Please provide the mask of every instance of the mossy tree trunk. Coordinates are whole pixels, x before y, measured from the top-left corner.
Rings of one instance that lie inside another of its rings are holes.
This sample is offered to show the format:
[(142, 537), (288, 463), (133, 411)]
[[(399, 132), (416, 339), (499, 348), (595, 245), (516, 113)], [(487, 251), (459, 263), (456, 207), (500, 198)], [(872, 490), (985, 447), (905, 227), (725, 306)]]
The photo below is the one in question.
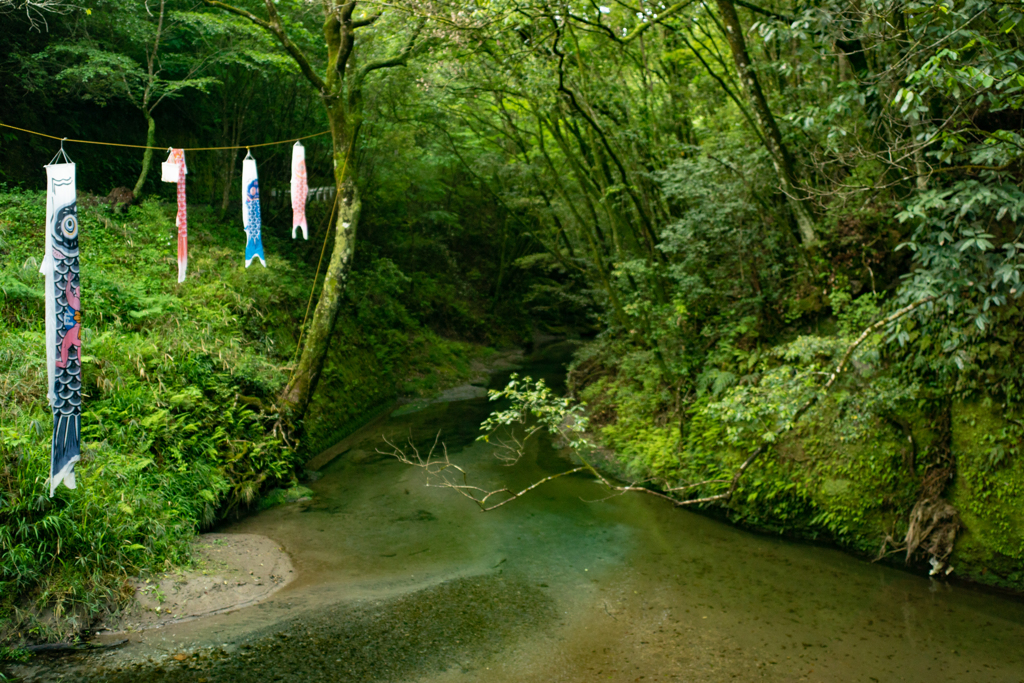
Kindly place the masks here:
[(361, 210), (361, 201), (354, 166), (351, 162), (355, 131), (351, 129), (343, 111), (329, 111), (333, 142), (333, 155), (337, 197), (334, 221), (334, 242), (320, 296), (307, 332), (301, 355), (281, 398), (296, 416), (304, 415), (318, 383), (344, 294), (344, 287), (350, 271)]
[(381, 13), (355, 18), (357, 0), (324, 0), (325, 19), (323, 26), (327, 55), (325, 75), (321, 76), (302, 52), (289, 38), (273, 0), (265, 0), (266, 19), (216, 0), (204, 0), (206, 5), (220, 8), (246, 18), (274, 35), (283, 49), (296, 63), (305, 77), (320, 93), (331, 129), (335, 183), (337, 197), (333, 246), (320, 296), (297, 364), (290, 380), (279, 398), (283, 408), (294, 421), (302, 418), (317, 387), (343, 298), (345, 284), (350, 272), (361, 208), (355, 152), (362, 121), (362, 93), (367, 76), (374, 71), (404, 65), (413, 52), (425, 22), (416, 23), (406, 43), (396, 54), (380, 60), (361, 60), (359, 68), (351, 68), (358, 29), (376, 23)]
[(146, 148), (144, 152), (142, 169), (133, 190), (133, 197), (138, 198), (141, 194), (151, 166), (156, 139), (155, 135), (156, 123), (152, 113), (163, 97), (158, 98), (155, 104), (150, 104), (155, 92), (154, 88), (158, 79), (157, 56), (160, 50), (164, 24), (166, 0), (160, 0), (158, 19), (152, 49), (147, 51), (147, 69), (145, 86), (139, 100), (132, 99), (136, 106), (140, 108), (147, 122), (147, 135)]
[(155, 135), (156, 123), (154, 118), (148, 111), (144, 111), (147, 122), (147, 135), (146, 144), (147, 148), (144, 153), (141, 172), (133, 189), (133, 197), (139, 197), (149, 172), (152, 163), (153, 151), (156, 142)]

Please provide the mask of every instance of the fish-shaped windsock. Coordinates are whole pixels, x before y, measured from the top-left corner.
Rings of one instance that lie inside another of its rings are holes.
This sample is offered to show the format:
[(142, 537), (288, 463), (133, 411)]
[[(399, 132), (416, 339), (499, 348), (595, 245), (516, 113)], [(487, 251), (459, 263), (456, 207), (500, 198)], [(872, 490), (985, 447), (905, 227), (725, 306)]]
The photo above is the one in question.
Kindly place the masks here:
[(308, 229), (306, 217), (306, 204), (308, 193), (308, 182), (304, 148), (300, 142), (296, 142), (293, 147), (292, 160), (291, 191), (291, 198), (293, 213), (293, 224), (292, 237), (296, 239), (296, 229), (301, 228), (304, 239), (308, 239)]
[(178, 240), (178, 283), (183, 282), (186, 277), (188, 258), (186, 187), (185, 179), (187, 172), (183, 149), (171, 149), (168, 160), (162, 164), (162, 181), (177, 183), (177, 210), (176, 221)]
[(47, 179), (45, 252), (40, 271), (45, 277), (45, 333), (47, 348), (48, 398), (54, 418), (50, 465), (50, 494), (51, 498), (62, 481), (68, 488), (76, 488), (74, 466), (80, 459), (81, 405), (81, 316), (79, 264), (79, 230), (76, 194), (76, 166), (69, 162), (46, 166)]
[(261, 236), (261, 220), (258, 177), (256, 163), (250, 153), (243, 159), (242, 184), (243, 222), (246, 235), (245, 258), (245, 266), (248, 268), (254, 258), (259, 258), (262, 265), (266, 267), (265, 259)]

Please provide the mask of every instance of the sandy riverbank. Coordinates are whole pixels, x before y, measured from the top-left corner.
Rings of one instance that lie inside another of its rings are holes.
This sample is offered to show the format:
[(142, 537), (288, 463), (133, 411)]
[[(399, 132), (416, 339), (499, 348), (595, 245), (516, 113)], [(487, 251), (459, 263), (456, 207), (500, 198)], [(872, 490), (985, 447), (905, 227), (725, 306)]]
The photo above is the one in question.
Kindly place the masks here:
[(135, 633), (187, 620), (228, 612), (261, 602), (293, 580), (295, 575), (291, 560), (275, 541), (262, 535), (211, 533), (201, 535), (194, 541), (196, 560), (194, 568), (179, 569), (146, 579), (138, 578), (131, 581), (135, 589), (135, 599), (130, 607), (118, 615), (112, 616), (94, 630), (96, 634), (104, 636)]

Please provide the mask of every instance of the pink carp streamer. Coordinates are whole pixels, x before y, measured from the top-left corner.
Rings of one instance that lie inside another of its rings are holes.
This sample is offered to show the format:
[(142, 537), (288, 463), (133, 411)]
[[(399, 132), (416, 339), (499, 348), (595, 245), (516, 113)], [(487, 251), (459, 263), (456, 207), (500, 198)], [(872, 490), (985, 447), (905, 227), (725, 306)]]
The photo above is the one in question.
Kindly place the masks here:
[(296, 239), (296, 230), (301, 227), (304, 239), (308, 239), (308, 229), (306, 215), (306, 203), (308, 195), (308, 182), (304, 147), (297, 141), (293, 147), (292, 162), (291, 195), (293, 214), (293, 224), (292, 237)]
[(184, 282), (186, 276), (188, 260), (186, 181), (187, 168), (186, 167), (183, 149), (171, 149), (168, 159), (162, 166), (162, 180), (166, 182), (177, 182), (177, 213), (176, 217), (178, 252), (177, 258), (178, 266), (178, 283)]

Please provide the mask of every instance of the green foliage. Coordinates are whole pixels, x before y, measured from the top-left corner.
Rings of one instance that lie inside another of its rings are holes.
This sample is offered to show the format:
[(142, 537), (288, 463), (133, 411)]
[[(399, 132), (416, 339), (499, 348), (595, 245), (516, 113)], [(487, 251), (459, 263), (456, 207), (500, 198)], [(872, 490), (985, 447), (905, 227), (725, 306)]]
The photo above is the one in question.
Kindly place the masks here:
[[(394, 398), (390, 398), (358, 414), (351, 418), (340, 423), (336, 421), (328, 422), (321, 420), (308, 421), (309, 427), (307, 435), (302, 444), (303, 449), (306, 455), (314, 456), (335, 445), (373, 420), (390, 411), (395, 406)], [(318, 423), (323, 426), (317, 428)], [(335, 392), (324, 392), (330, 394)]]
[[(22, 648), (13, 648), (6, 646), (0, 646), (0, 662), (6, 661), (25, 662), (29, 661), (32, 656), (31, 652)], [(8, 680), (4, 675), (0, 680)]]
[(879, 362), (878, 335), (854, 356), (858, 369), (798, 424), (792, 417), (820, 389), (824, 377), (852, 340), (848, 338), (801, 337), (758, 358), (746, 380), (715, 392), (711, 388), (682, 411), (674, 411), (671, 394), (657, 392), (658, 376), (631, 357), (621, 358), (607, 344), (590, 348), (573, 369), (574, 376), (590, 364), (601, 363), (616, 370), (587, 385), (580, 393), (595, 420), (609, 421), (599, 430), (603, 443), (615, 449), (631, 477), (652, 480), (666, 490), (702, 481), (703, 485), (685, 489), (688, 499), (726, 492), (735, 471), (751, 451), (763, 443), (770, 446), (769, 454), (743, 479), (727, 510), (737, 522), (776, 532), (828, 538), (863, 553), (874, 552), (901, 515), (907, 516), (914, 501), (914, 472), (904, 468), (905, 449), (889, 415), (907, 411), (917, 387), (908, 387), (871, 369)]
[(585, 437), (589, 422), (584, 415), (584, 406), (573, 402), (569, 397), (557, 397), (542, 379), (534, 381), (529, 375), (521, 379), (517, 373), (511, 373), (509, 383), (501, 390), (488, 390), (489, 401), (507, 400), (510, 404), (507, 409), (493, 411), (479, 428), (485, 433), (477, 439), (487, 442), (494, 431), (528, 423), (532, 425), (530, 434), (540, 430), (566, 437), (569, 447), (576, 449), (584, 448), (588, 443)]
[[(901, 535), (927, 468), (953, 466), (958, 507), (990, 531), (974, 533), (975, 557), (1003, 557), (999, 576), (1015, 575), (1014, 504), (984, 491), (1015, 490), (1022, 429), (1015, 419), (1024, 398), (1022, 296), (1024, 196), (1021, 192), (1024, 14), (1012, 3), (978, 0), (898, 3), (776, 2), (770, 8), (722, 0), (718, 8), (734, 5), (747, 43), (744, 54), (729, 40), (717, 7), (699, 3), (646, 8), (531, 5), (529, 15), (505, 3), (427, 9), (430, 57), (370, 78), (359, 111), (362, 220), (342, 317), (300, 449), (313, 451), (399, 393), (422, 395), (468, 376), (475, 353), (464, 340), (498, 346), (553, 334), (600, 334), (578, 357), (570, 378), (575, 397), (587, 403), (593, 433), (617, 452), (626, 475), (671, 488), (704, 481), (686, 496), (720, 495), (749, 453), (765, 451), (727, 505), (729, 514), (753, 526), (829, 537), (863, 552)], [(187, 478), (206, 462), (225, 480), (217, 510), (241, 508), (265, 485), (288, 476), (289, 455), (264, 437), (274, 412), (268, 407), (292, 360), (327, 206), (309, 204), (313, 239), (283, 247), (291, 257), (268, 271), (243, 272), (229, 256), (230, 233), (202, 217), (209, 236), (188, 283), (175, 290), (153, 264), (168, 264), (173, 238), (164, 208), (155, 201), (89, 225), (106, 268), (88, 270), (91, 360), (85, 368), (99, 430), (90, 439), (147, 454), (159, 471)], [(57, 19), (46, 37), (0, 30), (0, 118), (110, 140), (109, 121), (142, 86), (165, 100), (158, 127), (167, 140), (226, 145), (322, 130), (320, 94), (305, 84), (268, 36), (237, 18), (170, 0), (166, 37), (156, 50), (154, 18), (121, 0), (102, 0), (93, 13)], [(40, 221), (40, 209), (16, 191), (0, 211), (0, 334), (23, 359), (40, 334), (36, 256), (15, 226)], [(190, 196), (237, 211), (237, 158), (228, 152), (190, 157)], [(952, 405), (981, 401), (998, 414), (971, 446), (923, 445)], [(300, 2), (277, 3), (292, 40), (323, 70), (320, 18)], [(131, 151), (83, 149), (89, 182), (105, 191), (138, 170)], [(530, 383), (505, 390), (519, 408), (495, 420), (554, 419), (575, 410)], [(26, 138), (0, 132), (1, 171), (17, 182), (38, 183), (38, 149)], [(361, 28), (360, 61), (394, 49), (403, 15), (388, 7), (378, 23)], [(306, 148), (312, 186), (333, 184), (334, 150), (317, 138)], [(905, 306), (927, 301), (883, 329), (870, 331), (826, 396), (822, 387), (861, 332)], [(285, 178), (288, 156), (266, 148), (261, 178)], [(41, 417), (28, 411), (9, 426), (24, 440)], [(40, 368), (16, 359), (17, 382), (32, 387)], [(811, 246), (799, 234), (801, 206), (820, 240)], [(289, 208), (267, 201), (267, 226)], [(136, 260), (154, 267), (138, 278), (126, 271)], [(192, 84), (188, 108), (173, 96)], [(734, 59), (750, 60), (750, 72), (737, 74)], [(137, 121), (117, 134), (144, 135)]]
[[(123, 583), (129, 575), (189, 561), (189, 538), (221, 515), (252, 503), (264, 485), (291, 478), (295, 458), (268, 431), (272, 417), (256, 407), (285, 381), (256, 339), (237, 323), (254, 305), (244, 285), (237, 288), (201, 273), (229, 270), (235, 254), (215, 241), (192, 262), (192, 279), (178, 287), (171, 276), (173, 223), (167, 207), (148, 202), (114, 223), (102, 210), (88, 208), (87, 196), (80, 204), (83, 275), (83, 457), (77, 468), (78, 490), (59, 489), (53, 500), (46, 496), (51, 418), (45, 405), (41, 278), (27, 276), (23, 265), (41, 250), (44, 197), (37, 192), (0, 194), (0, 221), (9, 252), (2, 268), (3, 280), (21, 285), (6, 288), (0, 331), (0, 383), (6, 396), (0, 416), (2, 472), (0, 487), (0, 604), (3, 636), (70, 637), (95, 615), (127, 598)], [(201, 210), (190, 215), (194, 235), (203, 236), (212, 227)], [(34, 618), (41, 610), (57, 615), (51, 628)]]
[(277, 252), (272, 269), (242, 267), (238, 228), (216, 222), (209, 208), (190, 206), (191, 265), (186, 283), (176, 283), (173, 207), (152, 199), (130, 209), (126, 215), (112, 214), (87, 195), (79, 195), (83, 297), (83, 458), (76, 468), (78, 488), (46, 497), (51, 417), (46, 406), (42, 283), (35, 258), (41, 253), (45, 198), (38, 192), (10, 191), (0, 194), (0, 284), (0, 389), (4, 394), (0, 417), (0, 640), (71, 638), (97, 615), (124, 603), (128, 576), (190, 562), (190, 538), (219, 519), (256, 508), (264, 491), (290, 485), (303, 459), (334, 443), (349, 420), (393, 398), (402, 387), (427, 392), (467, 379), (477, 353), (468, 344), (440, 339), (407, 311), (400, 299), (410, 280), (389, 259), (379, 258), (354, 271), (346, 308), (297, 454), (273, 434), (276, 395), (285, 381), (314, 269), (287, 257), (288, 243), (278, 241), (270, 229), (263, 234), (269, 252)]
[(298, 485), (288, 488), (277, 488), (272, 490), (262, 497), (259, 504), (259, 509), (261, 510), (283, 504), (296, 502), (305, 499), (311, 499), (314, 494), (312, 490), (305, 486)]
[(872, 292), (854, 298), (848, 289), (837, 287), (829, 294), (829, 301), (832, 312), (836, 317), (838, 332), (841, 337), (852, 338), (880, 318), (881, 307), (884, 302), (882, 295)]
[(149, 87), (156, 99), (178, 97), (184, 90), (193, 89), (202, 93), (218, 82), (213, 77), (172, 80), (156, 77), (150, 78), (143, 66), (120, 52), (111, 52), (80, 44), (54, 46), (37, 56), (42, 60), (65, 65), (54, 78), (56, 83), (72, 92), (79, 91), (79, 96), (103, 106), (111, 99), (120, 97), (141, 104), (144, 91)]

